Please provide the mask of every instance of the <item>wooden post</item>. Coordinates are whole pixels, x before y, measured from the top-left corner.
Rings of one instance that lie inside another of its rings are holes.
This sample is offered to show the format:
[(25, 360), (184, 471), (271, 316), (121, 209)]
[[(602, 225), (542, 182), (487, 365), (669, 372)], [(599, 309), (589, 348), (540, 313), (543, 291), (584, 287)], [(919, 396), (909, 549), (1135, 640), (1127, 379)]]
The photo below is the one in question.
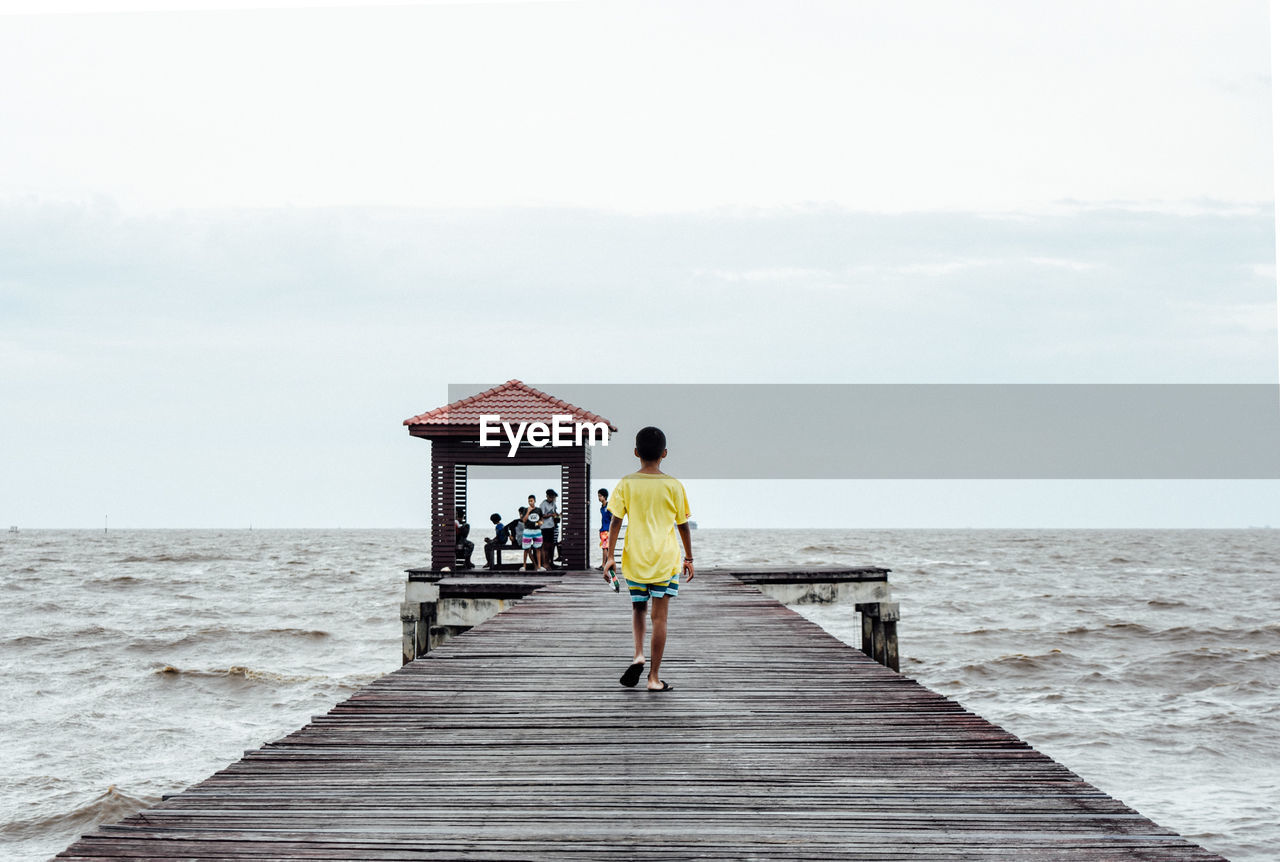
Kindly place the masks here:
[(455, 541), (455, 531), (453, 527), (454, 483), (454, 465), (448, 454), (448, 444), (444, 441), (433, 441), (432, 446), (431, 487), (431, 512), (432, 568), (439, 570), (454, 567), (456, 554)]
[(417, 627), (415, 648), (417, 657), (425, 656), (431, 649), (431, 632), (437, 621), (438, 602), (425, 602), (420, 605), (421, 609)]
[(855, 608), (861, 615), (862, 651), (879, 663), (896, 671), (899, 671), (899, 655), (897, 633), (897, 625), (900, 615), (900, 607), (898, 602), (866, 602), (855, 604)]
[(402, 665), (426, 655), (430, 648), (430, 638), (431, 628), (436, 625), (440, 592), (436, 581), (439, 577), (429, 580), (411, 576), (406, 584), (405, 599), (401, 604), (402, 636)]
[(899, 671), (899, 658), (896, 626), (898, 626), (896, 621), (884, 621), (885, 647), (885, 660), (884, 664), (889, 668), (895, 671)]
[(873, 639), (873, 618), (875, 610), (878, 606), (874, 603), (857, 603), (854, 608), (861, 614), (861, 651), (868, 656), (874, 658)]
[(586, 570), (590, 568), (591, 545), (589, 531), (592, 495), (590, 487), (590, 446), (568, 452), (561, 463), (561, 485), (559, 505), (562, 520), (559, 533), (560, 555), (570, 570)]
[(411, 602), (402, 602), (400, 616), (402, 624), (402, 665), (407, 664), (417, 658), (417, 627), (420, 604)]
[(895, 671), (899, 671), (899, 655), (897, 633), (897, 625), (900, 615), (900, 607), (898, 602), (881, 602), (879, 616), (883, 623), (885, 647), (883, 664)]

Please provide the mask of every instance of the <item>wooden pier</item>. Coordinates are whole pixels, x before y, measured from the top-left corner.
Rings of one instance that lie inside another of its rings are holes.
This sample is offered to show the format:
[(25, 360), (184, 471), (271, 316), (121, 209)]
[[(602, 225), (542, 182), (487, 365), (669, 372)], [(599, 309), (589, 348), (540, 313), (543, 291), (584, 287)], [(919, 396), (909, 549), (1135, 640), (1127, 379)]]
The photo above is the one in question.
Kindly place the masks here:
[(609, 591), (596, 572), (567, 573), (495, 616), (368, 686), (291, 735), (267, 745), (160, 805), (85, 836), (58, 857), (66, 860), (175, 859), (643, 859), (1038, 860), (1202, 860), (1221, 859), (1151, 822), (998, 727), (836, 640), (752, 585), (723, 572), (703, 572), (674, 599), (663, 676), (676, 690), (658, 694), (617, 685), (631, 650), (627, 596)]

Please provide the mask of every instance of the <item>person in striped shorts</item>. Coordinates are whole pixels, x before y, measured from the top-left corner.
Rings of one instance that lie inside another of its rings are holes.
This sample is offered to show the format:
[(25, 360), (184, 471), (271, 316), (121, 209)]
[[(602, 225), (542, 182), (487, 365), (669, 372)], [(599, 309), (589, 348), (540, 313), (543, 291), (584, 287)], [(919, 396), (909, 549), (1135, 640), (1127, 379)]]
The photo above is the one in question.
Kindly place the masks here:
[[(633, 661), (618, 681), (625, 686), (636, 686), (645, 668), (644, 643), (647, 616), (651, 618), (650, 659), (647, 688), (651, 692), (665, 692), (675, 688), (660, 678), (659, 670), (665, 646), (669, 600), (678, 594), (680, 576), (684, 575), (687, 583), (693, 580), (694, 572), (687, 493), (679, 480), (660, 471), (660, 463), (667, 455), (665, 435), (660, 429), (650, 426), (637, 432), (635, 452), (641, 463), (639, 471), (622, 477), (610, 497), (607, 508), (612, 515), (604, 557), (604, 579), (608, 582), (617, 565), (613, 554), (624, 519), (627, 527), (627, 537), (622, 556), (622, 570), (632, 601), (632, 624), (635, 650)], [(684, 549), (683, 560), (676, 539), (677, 532)]]

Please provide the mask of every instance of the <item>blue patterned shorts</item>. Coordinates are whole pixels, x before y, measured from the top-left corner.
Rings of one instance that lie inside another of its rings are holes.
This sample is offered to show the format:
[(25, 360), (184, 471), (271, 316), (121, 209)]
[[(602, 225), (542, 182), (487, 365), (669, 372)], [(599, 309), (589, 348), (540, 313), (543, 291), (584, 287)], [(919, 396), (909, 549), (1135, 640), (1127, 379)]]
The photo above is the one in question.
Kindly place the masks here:
[(650, 597), (657, 599), (669, 597), (674, 598), (678, 593), (678, 574), (673, 576), (667, 581), (659, 583), (642, 583), (630, 580), (626, 580), (632, 602), (639, 603), (647, 602)]

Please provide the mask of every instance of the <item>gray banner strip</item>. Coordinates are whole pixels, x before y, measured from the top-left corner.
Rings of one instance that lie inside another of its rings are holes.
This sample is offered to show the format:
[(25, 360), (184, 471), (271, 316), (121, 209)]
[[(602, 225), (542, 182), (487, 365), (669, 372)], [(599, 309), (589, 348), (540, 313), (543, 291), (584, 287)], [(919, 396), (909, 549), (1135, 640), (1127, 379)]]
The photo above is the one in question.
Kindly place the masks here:
[[(528, 381), (531, 386), (610, 419), (619, 430), (608, 447), (595, 447), (592, 472), (599, 477), (616, 477), (635, 470), (634, 434), (641, 426), (656, 425), (667, 434), (669, 457), (664, 469), (680, 477), (742, 479), (1280, 479), (1280, 386), (1264, 384), (541, 384)], [(483, 384), (450, 384), (450, 402), (489, 388)]]

